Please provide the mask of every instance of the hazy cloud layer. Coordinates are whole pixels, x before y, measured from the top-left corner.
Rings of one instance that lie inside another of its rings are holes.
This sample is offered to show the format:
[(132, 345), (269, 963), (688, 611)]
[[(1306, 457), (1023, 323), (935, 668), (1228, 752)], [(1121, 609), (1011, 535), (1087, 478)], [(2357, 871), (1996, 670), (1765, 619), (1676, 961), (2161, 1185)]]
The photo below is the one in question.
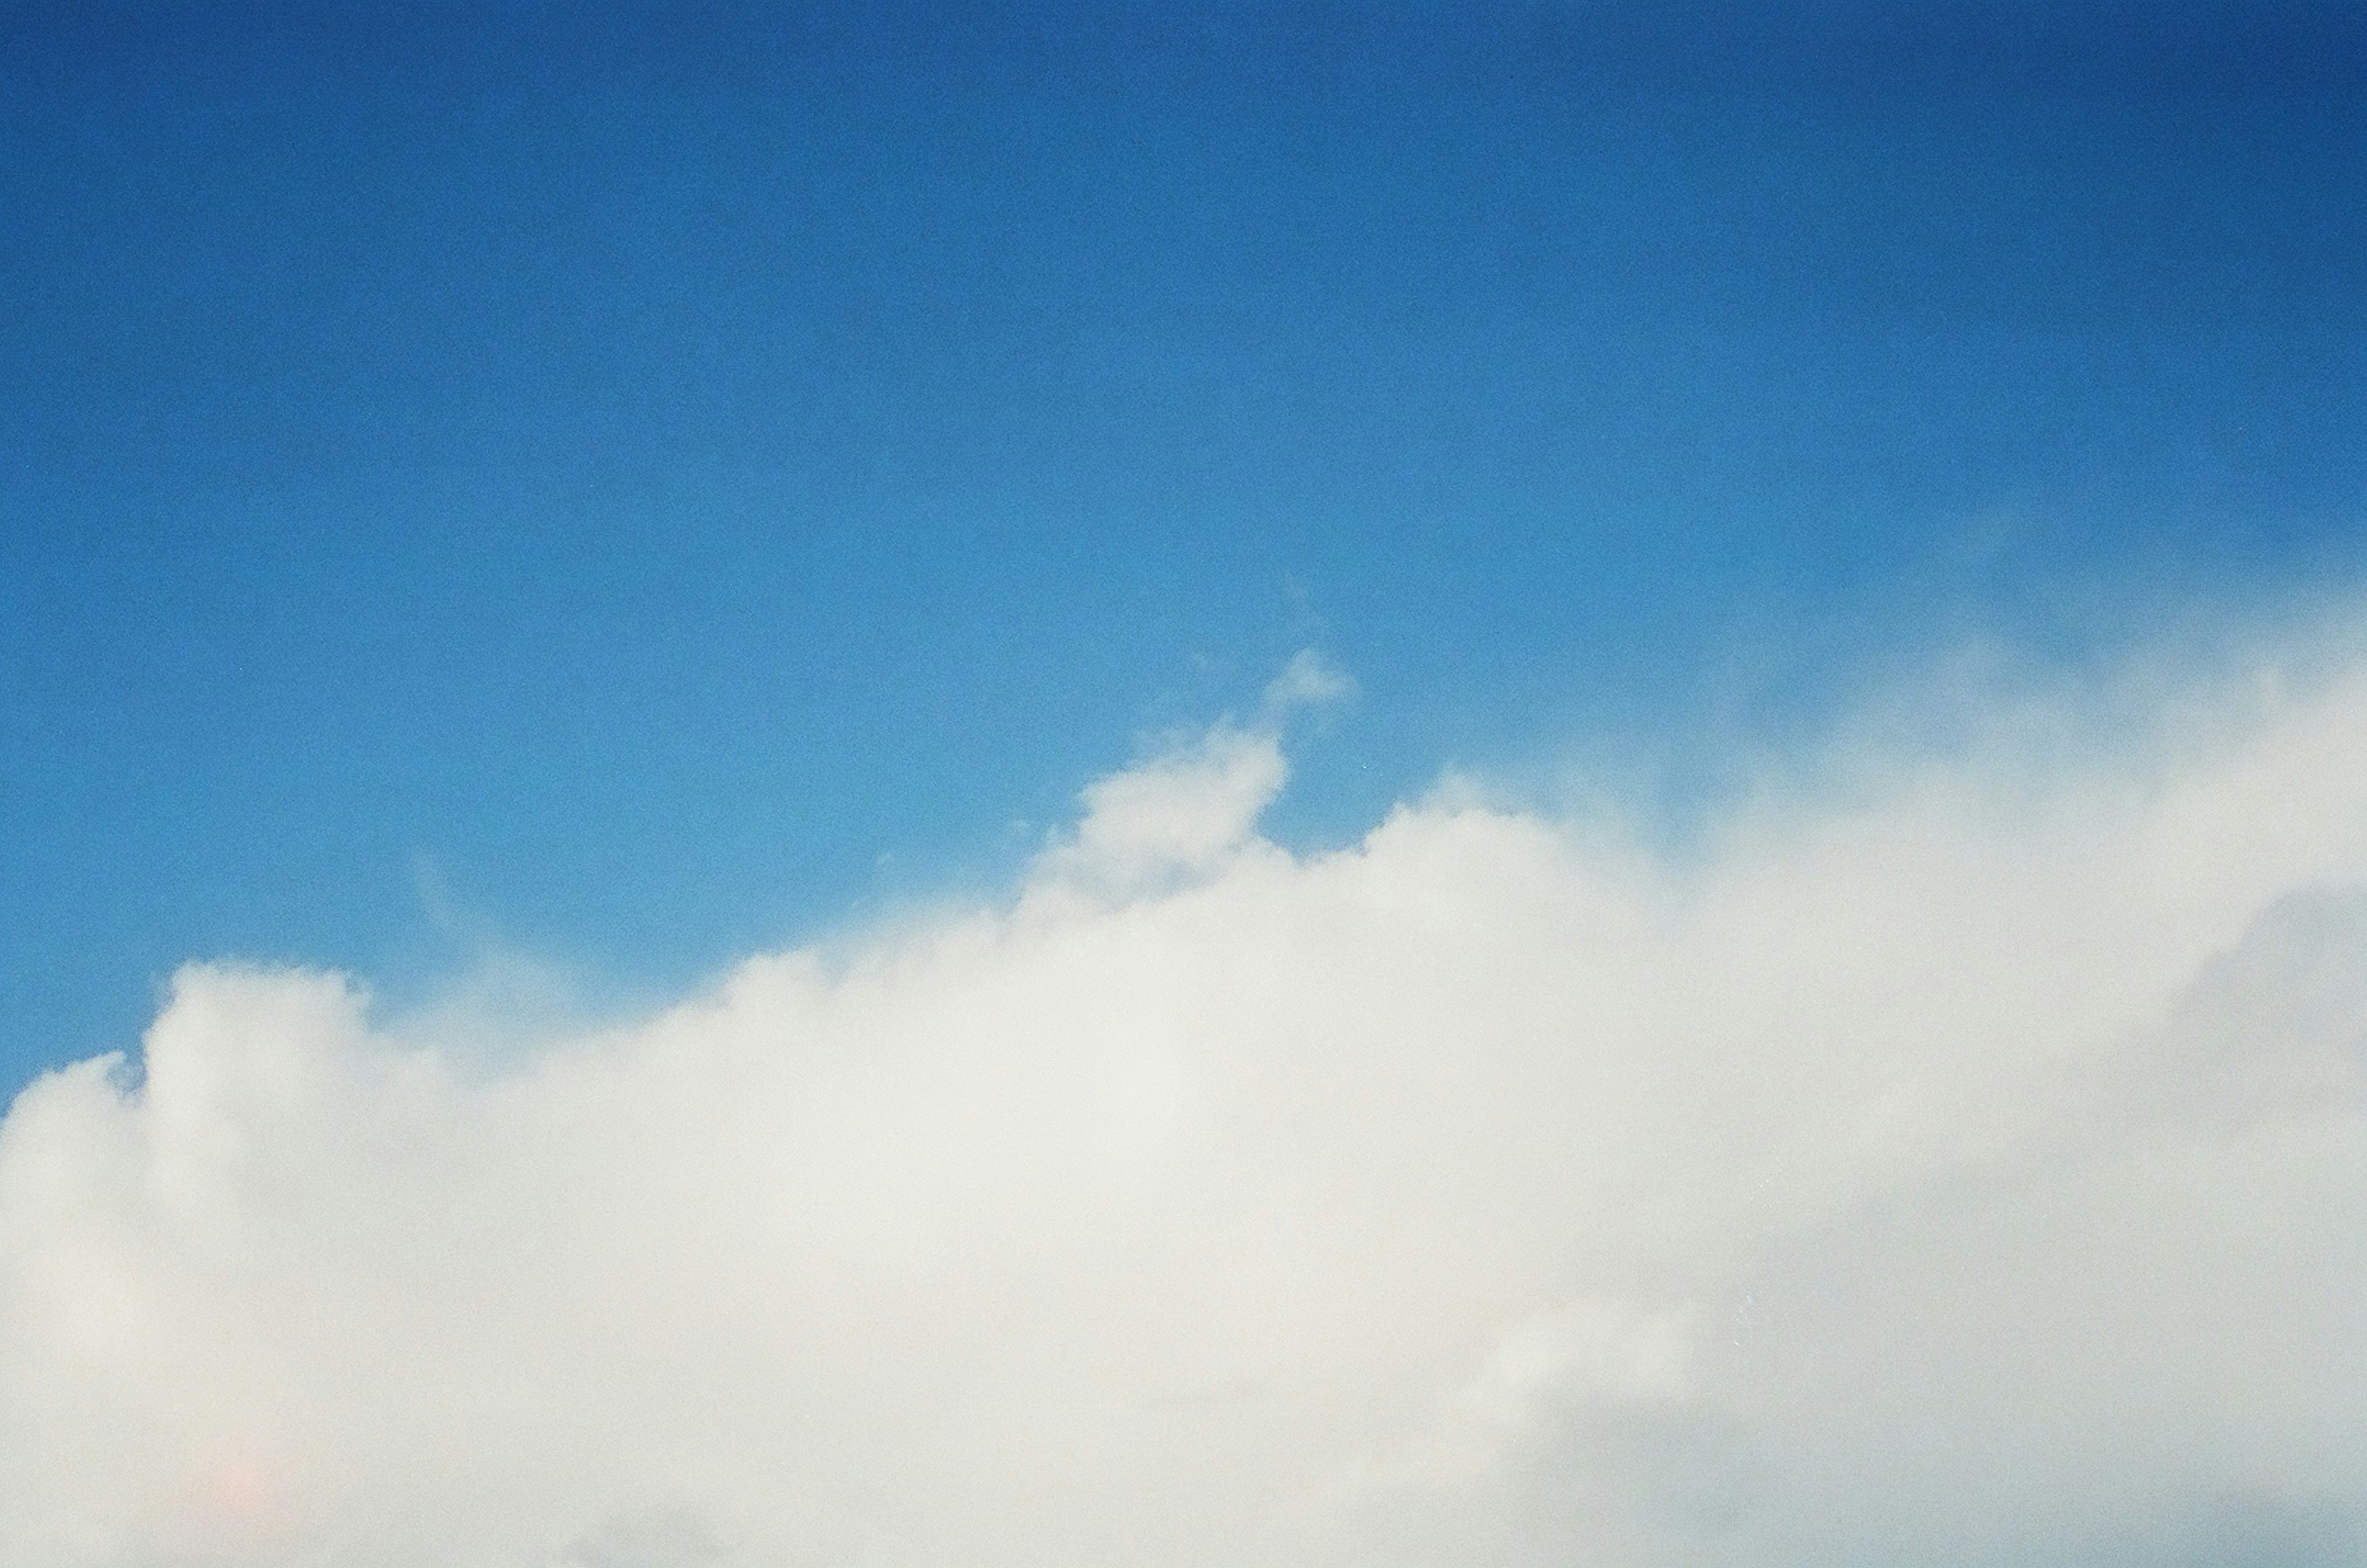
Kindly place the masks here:
[[(372, 1023), (339, 976), (193, 965), (147, 1037), (143, 1076), (96, 1060), (38, 1081), (0, 1128), (0, 1561), (49, 1564), (995, 1565), (2091, 1564), (2356, 1562), (2367, 1538), (2367, 663), (2321, 660), (2072, 708), (2024, 702), (1943, 756), (1840, 741), (1812, 784), (1768, 788), (1682, 852), (1655, 852), (1603, 818), (1550, 819), (1444, 785), (1338, 853), (1294, 858), (1255, 831), (1287, 770), (1274, 732), (1228, 725), (1101, 781), (1012, 898), (831, 947), (758, 957), (667, 1013), (488, 1072)], [(1311, 659), (1274, 683), (1268, 720), (1347, 686)]]

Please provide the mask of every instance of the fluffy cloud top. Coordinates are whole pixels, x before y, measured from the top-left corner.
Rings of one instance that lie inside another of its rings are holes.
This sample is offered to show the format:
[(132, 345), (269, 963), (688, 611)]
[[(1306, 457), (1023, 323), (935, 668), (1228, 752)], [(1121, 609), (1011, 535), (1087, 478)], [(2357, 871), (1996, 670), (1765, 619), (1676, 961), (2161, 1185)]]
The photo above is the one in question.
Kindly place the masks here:
[[(2367, 1541), (2367, 664), (2185, 690), (2154, 702), (2142, 743), (2008, 725), (1943, 759), (1842, 758), (1817, 787), (1766, 792), (1685, 852), (1443, 789), (1338, 852), (1295, 857), (1255, 831), (1287, 770), (1274, 732), (1227, 726), (1100, 782), (1014, 897), (832, 948), (764, 955), (661, 1016), (551, 1046), (491, 1074), (372, 1020), (340, 976), (203, 965), (181, 973), (135, 1074), (115, 1058), (73, 1066), (27, 1089), (0, 1125), (0, 1561), (60, 1565), (1102, 1565), (2336, 1562)], [(1276, 682), (1272, 715), (1345, 687), (1311, 660)]]

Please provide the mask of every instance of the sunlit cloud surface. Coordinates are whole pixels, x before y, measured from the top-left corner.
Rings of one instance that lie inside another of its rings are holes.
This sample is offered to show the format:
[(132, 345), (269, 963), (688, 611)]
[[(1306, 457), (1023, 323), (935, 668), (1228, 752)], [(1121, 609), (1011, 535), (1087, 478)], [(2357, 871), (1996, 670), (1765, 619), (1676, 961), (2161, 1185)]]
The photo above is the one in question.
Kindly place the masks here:
[(1836, 739), (1820, 765), (1751, 792), (1674, 849), (1608, 815), (1543, 813), (1450, 779), (1337, 852), (1290, 853), (1258, 830), (1288, 773), (1281, 727), (1349, 682), (1312, 658), (1284, 672), (1254, 721), (1217, 723), (1098, 781), (1008, 896), (747, 961), (665, 1011), (489, 1061), (372, 1009), (348, 976), (210, 964), (183, 969), (137, 1060), (96, 1059), (41, 1077), (0, 1124), (0, 1560), (47, 1564), (995, 1565), (2329, 1562), (2354, 1560), (2367, 1485), (2367, 662), (2260, 662), (2078, 708), (2013, 697), (1949, 746)]

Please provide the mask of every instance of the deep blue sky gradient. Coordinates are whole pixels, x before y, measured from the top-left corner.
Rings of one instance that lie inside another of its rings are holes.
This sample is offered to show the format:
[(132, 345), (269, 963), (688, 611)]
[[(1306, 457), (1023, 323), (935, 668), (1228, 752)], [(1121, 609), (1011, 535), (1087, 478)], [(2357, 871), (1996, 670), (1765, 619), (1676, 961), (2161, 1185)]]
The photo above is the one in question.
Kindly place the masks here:
[(2341, 6), (1044, 6), (682, 7), (7, 7), (0, 32), (0, 1094), (42, 1066), (134, 1043), (160, 978), (185, 957), (235, 956), (354, 966), (401, 994), (461, 956), (431, 904), (627, 988), (675, 986), (735, 955), (952, 884), (991, 885), (1139, 735), (1246, 707), (1291, 650), (1319, 645), (1359, 677), (1365, 694), (1306, 743), (1283, 837), (1336, 842), (1448, 762), (1516, 769), (1566, 751), (1632, 755), (1668, 803), (1714, 790), (1720, 748), (1806, 733), (1865, 676), (1980, 634), (2078, 662), (2175, 614), (2238, 615), (2356, 583), (2367, 558), (2367, 10)]

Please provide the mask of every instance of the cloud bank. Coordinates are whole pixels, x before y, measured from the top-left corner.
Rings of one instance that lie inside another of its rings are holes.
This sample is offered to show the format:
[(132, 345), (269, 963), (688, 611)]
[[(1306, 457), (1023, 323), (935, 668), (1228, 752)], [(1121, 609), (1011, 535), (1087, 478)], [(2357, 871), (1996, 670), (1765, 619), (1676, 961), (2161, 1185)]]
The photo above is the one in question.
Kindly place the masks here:
[(26, 1089), (0, 1131), (0, 1561), (66, 1565), (1245, 1565), (2336, 1563), (2367, 1543), (2367, 661), (2337, 660), (2169, 684), (2101, 722), (2027, 701), (1944, 754), (1839, 743), (1814, 784), (1761, 789), (1682, 852), (1658, 852), (1606, 818), (1544, 816), (1445, 785), (1340, 852), (1294, 856), (1256, 829), (1287, 774), (1277, 716), (1345, 689), (1329, 665), (1294, 664), (1254, 728), (1226, 724), (1098, 782), (1012, 897), (832, 946), (757, 956), (663, 1015), (551, 1045), (491, 1074), (371, 1016), (338, 975), (196, 964), (180, 973), (135, 1071), (116, 1058), (69, 1066)]

